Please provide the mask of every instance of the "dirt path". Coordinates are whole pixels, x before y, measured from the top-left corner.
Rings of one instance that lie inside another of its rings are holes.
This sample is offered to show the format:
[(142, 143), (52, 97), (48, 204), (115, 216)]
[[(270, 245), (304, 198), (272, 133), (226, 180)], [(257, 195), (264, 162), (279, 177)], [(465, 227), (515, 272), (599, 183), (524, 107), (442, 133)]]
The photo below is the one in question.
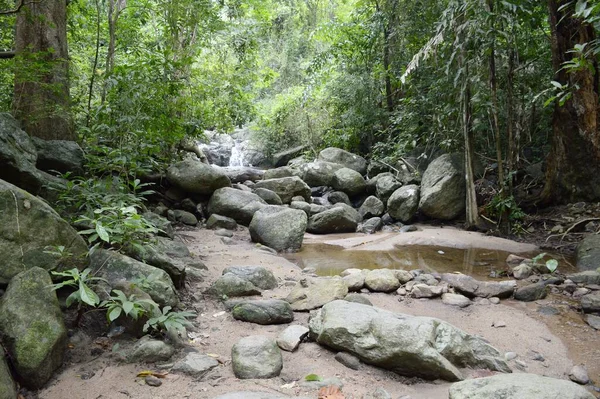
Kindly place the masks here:
[[(103, 354), (92, 356), (89, 351), (99, 346), (87, 340), (72, 340), (72, 351), (83, 351), (87, 356), (71, 356), (71, 360), (45, 390), (39, 392), (39, 398), (52, 399), (77, 398), (85, 399), (116, 398), (212, 398), (223, 393), (242, 390), (254, 390), (283, 393), (290, 396), (303, 395), (316, 398), (317, 389), (298, 386), (306, 375), (313, 373), (325, 378), (337, 377), (344, 382), (343, 392), (349, 397), (359, 398), (378, 387), (385, 388), (395, 399), (407, 395), (414, 399), (446, 399), (449, 384), (442, 382), (428, 382), (400, 377), (393, 373), (366, 365), (355, 371), (347, 368), (333, 359), (335, 353), (312, 343), (303, 343), (295, 353), (283, 352), (284, 367), (280, 377), (268, 380), (239, 380), (234, 377), (229, 363), (231, 346), (244, 336), (258, 334), (275, 337), (284, 329), (285, 325), (263, 326), (234, 320), (219, 301), (203, 296), (203, 292), (221, 273), (225, 267), (233, 265), (261, 265), (271, 270), (280, 281), (279, 289), (264, 292), (263, 298), (284, 298), (291, 288), (291, 282), (301, 275), (300, 269), (285, 259), (265, 252), (250, 242), (248, 233), (246, 229), (235, 232), (233, 244), (227, 245), (211, 231), (201, 230), (180, 232), (193, 254), (201, 259), (208, 268), (205, 280), (188, 287), (184, 301), (190, 310), (195, 310), (198, 314), (196, 321), (198, 339), (189, 345), (200, 353), (217, 354), (224, 363), (199, 382), (183, 375), (169, 374), (160, 387), (149, 387), (135, 375), (144, 369), (156, 369), (156, 365), (126, 364), (118, 361), (119, 356), (110, 351), (113, 342)], [(527, 372), (560, 378), (564, 378), (573, 365), (566, 346), (545, 324), (527, 315), (526, 309), (503, 304), (473, 305), (463, 310), (443, 305), (440, 300), (406, 300), (401, 303), (396, 295), (378, 294), (366, 294), (375, 306), (397, 312), (437, 317), (453, 324), (470, 333), (482, 336), (502, 352), (515, 352)], [(307, 325), (308, 313), (296, 313), (295, 323)], [(493, 328), (492, 324), (501, 320), (507, 327)], [(119, 342), (124, 349), (132, 343)], [(543, 356), (543, 362), (532, 358)], [(515, 361), (510, 361), (511, 366), (515, 369)], [(293, 388), (282, 387), (293, 383)], [(176, 357), (184, 357), (181, 351)]]

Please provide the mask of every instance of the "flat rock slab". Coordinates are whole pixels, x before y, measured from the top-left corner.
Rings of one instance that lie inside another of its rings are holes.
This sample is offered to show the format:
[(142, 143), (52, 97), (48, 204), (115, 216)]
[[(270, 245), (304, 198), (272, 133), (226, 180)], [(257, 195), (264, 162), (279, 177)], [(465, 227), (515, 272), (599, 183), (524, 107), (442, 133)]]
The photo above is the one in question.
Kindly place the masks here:
[(449, 399), (538, 399), (542, 398), (579, 399), (594, 399), (594, 396), (584, 388), (579, 386), (573, 382), (530, 374), (522, 373), (515, 374), (497, 375), (490, 377), (469, 380), (456, 383), (451, 386), (449, 392)]
[(308, 335), (309, 331), (307, 327), (299, 325), (291, 325), (284, 330), (278, 337), (276, 341), (278, 346), (283, 350), (291, 352), (298, 348), (301, 341)]
[(320, 307), (327, 303), (337, 299), (343, 299), (348, 293), (348, 289), (342, 278), (336, 276), (331, 278), (307, 278), (300, 280), (292, 290), (286, 299), (290, 303), (293, 310), (298, 311), (306, 311), (315, 309)]
[(236, 297), (243, 296), (260, 295), (261, 290), (249, 281), (232, 273), (226, 273), (219, 277), (208, 290), (208, 293), (214, 295), (219, 296)]
[(276, 288), (278, 284), (276, 279), (271, 271), (261, 266), (231, 266), (224, 269), (222, 274), (230, 273), (250, 282), (257, 287), (263, 290), (267, 290)]
[(469, 306), (472, 303), (470, 299), (462, 295), (458, 294), (448, 293), (446, 293), (442, 295), (442, 302), (445, 304), (462, 308)]
[(491, 297), (506, 298), (512, 296), (516, 286), (516, 280), (511, 280), (492, 282), (479, 281), (467, 275), (461, 274), (445, 273), (441, 275), (442, 281), (446, 281), (451, 286), (461, 293), (468, 297), (480, 297), (487, 298)]
[(238, 304), (233, 307), (232, 312), (233, 317), (238, 320), (255, 323), (263, 325), (280, 324), (289, 323), (293, 321), (294, 315), (291, 307), (289, 303), (285, 301), (276, 299), (266, 299), (268, 300), (245, 301)]
[(204, 355), (197, 353), (192, 352), (187, 354), (185, 358), (177, 362), (174, 366), (172, 370), (176, 372), (180, 372), (194, 377), (202, 377), (211, 370), (219, 365), (218, 361), (210, 356)]

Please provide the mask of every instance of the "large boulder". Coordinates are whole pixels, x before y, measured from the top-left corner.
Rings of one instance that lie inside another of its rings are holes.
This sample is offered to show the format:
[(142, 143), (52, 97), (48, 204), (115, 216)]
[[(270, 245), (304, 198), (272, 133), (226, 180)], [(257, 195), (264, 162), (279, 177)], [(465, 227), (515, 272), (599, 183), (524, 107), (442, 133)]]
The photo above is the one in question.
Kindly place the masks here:
[(463, 379), (463, 375), (458, 369), (462, 367), (489, 369), (495, 371), (510, 372), (510, 369), (499, 352), (480, 338), (469, 334), (439, 319), (398, 314), (367, 305), (344, 301), (334, 301), (327, 304), (321, 309), (311, 314), (309, 324), (311, 336), (318, 343), (336, 350), (348, 352), (356, 356), (365, 363), (388, 369), (405, 376), (456, 381)]
[(101, 249), (97, 249), (90, 254), (90, 266), (94, 274), (98, 277), (105, 279), (105, 281), (98, 284), (104, 289), (99, 290), (106, 294), (115, 288), (119, 288), (129, 285), (135, 285), (149, 295), (155, 302), (161, 306), (167, 306), (175, 307), (179, 302), (176, 290), (172, 280), (167, 272), (158, 268), (138, 261), (134, 259), (116, 252)]
[(343, 299), (348, 293), (348, 287), (342, 278), (336, 276), (329, 278), (308, 278), (300, 280), (294, 287), (286, 299), (290, 303), (293, 310), (298, 311), (307, 311), (315, 309), (337, 299)]
[(470, 298), (477, 297), (489, 298), (492, 297), (507, 298), (513, 295), (516, 287), (516, 280), (494, 281), (487, 282), (485, 281), (479, 281), (470, 276), (462, 274), (445, 273), (441, 275), (441, 279), (453, 287), (462, 294)]
[(274, 167), (281, 167), (287, 165), (290, 160), (297, 157), (303, 153), (307, 149), (307, 145), (301, 145), (282, 151), (278, 152), (272, 155), (271, 159)]
[(19, 123), (8, 113), (0, 113), (0, 178), (31, 192), (37, 195), (42, 185), (42, 178), (39, 172), (36, 168), (37, 155), (37, 151), (31, 139), (24, 131), (20, 129)]
[(381, 200), (374, 196), (370, 196), (366, 198), (366, 199), (360, 207), (358, 211), (362, 219), (368, 219), (374, 217), (379, 217), (383, 215), (385, 210), (385, 206)]
[(37, 156), (36, 167), (41, 170), (48, 172), (57, 171), (62, 173), (71, 172), (77, 175), (82, 175), (83, 171), (84, 154), (82, 149), (75, 141), (57, 140), (45, 140), (33, 137), (32, 141), (36, 148), (37, 152)]
[[(0, 268), (0, 285), (6, 285), (12, 277), (25, 269), (33, 267), (40, 267), (49, 271), (70, 269), (74, 267), (82, 269), (85, 265), (85, 258), (88, 248), (81, 236), (45, 202), (37, 197), (5, 181), (0, 180), (0, 253), (4, 258), (3, 264)], [(64, 255), (60, 255), (58, 249), (64, 247), (62, 251)]]
[(225, 273), (217, 279), (207, 291), (208, 294), (217, 296), (218, 297), (233, 297), (257, 295), (261, 295), (261, 290), (250, 281), (232, 273)]
[(582, 310), (586, 313), (600, 313), (600, 292), (598, 291), (585, 295), (581, 297), (581, 302)]
[(391, 217), (404, 223), (408, 223), (415, 215), (418, 209), (419, 201), (419, 187), (416, 185), (407, 185), (396, 190), (389, 198), (387, 203), (388, 213)]
[(257, 287), (264, 290), (274, 289), (278, 286), (276, 278), (271, 271), (261, 266), (229, 266), (223, 270), (222, 274), (224, 275), (229, 273), (248, 281)]
[(600, 267), (600, 235), (596, 234), (590, 234), (579, 243), (576, 253), (576, 261), (577, 269), (581, 271), (596, 270)]
[(463, 158), (461, 154), (445, 154), (434, 160), (429, 166), (422, 177), (421, 196), (419, 206), (420, 210), (429, 217), (437, 219), (450, 220), (459, 216), (465, 211), (465, 197), (466, 193), (464, 173)]
[(332, 208), (311, 216), (308, 222), (307, 231), (311, 233), (320, 234), (355, 232), (360, 218), (357, 211), (348, 206), (339, 206), (340, 204)]
[(208, 196), (217, 190), (224, 187), (228, 187), (232, 184), (229, 179), (222, 169), (194, 160), (188, 159), (170, 166), (167, 170), (167, 178), (170, 183), (188, 193), (203, 195)]
[(219, 169), (229, 178), (231, 183), (242, 183), (246, 181), (252, 181), (254, 182), (262, 179), (264, 175), (265, 171), (264, 170), (250, 167), (224, 167)]
[(379, 175), (374, 178), (375, 190), (377, 196), (382, 202), (387, 203), (389, 198), (396, 190), (402, 186), (402, 184), (398, 179), (390, 173), (385, 173), (380, 175)]
[(276, 193), (280, 198), (283, 203), (288, 204), (291, 202), (293, 197), (298, 196), (302, 196), (308, 203), (311, 198), (311, 191), (309, 186), (297, 176), (293, 176), (291, 177), (285, 177), (281, 178), (258, 181), (255, 186), (255, 189), (262, 188), (268, 189)]
[(281, 352), (275, 340), (267, 337), (254, 335), (241, 338), (232, 348), (232, 363), (233, 371), (236, 377), (242, 379), (263, 379), (275, 377), (279, 375), (283, 367), (283, 362)]
[(51, 287), (52, 281), (47, 271), (41, 268), (33, 267), (19, 274), (12, 279), (5, 293), (0, 300), (0, 339), (11, 357), (13, 366), (24, 386), (33, 389), (37, 389), (43, 386), (51, 377), (54, 371), (61, 366), (67, 343), (67, 332), (56, 294)]
[(264, 188), (257, 188), (253, 190), (253, 194), (254, 193), (263, 199), (267, 204), (272, 205), (282, 205), (283, 203), (281, 199), (278, 194), (271, 190)]
[(301, 248), (307, 224), (307, 216), (305, 212), (300, 210), (276, 206), (268, 206), (257, 211), (254, 215), (249, 227), (251, 237), (252, 241), (263, 244), (278, 251), (297, 251)]
[(344, 166), (335, 163), (327, 162), (317, 161), (315, 162), (302, 164), (296, 168), (297, 174), (303, 181), (311, 187), (328, 186), (332, 185), (335, 172)]
[(296, 176), (296, 171), (295, 171), (291, 168), (286, 166), (282, 166), (274, 169), (269, 169), (265, 171), (263, 178), (265, 180), (278, 178)]
[(17, 398), (17, 392), (15, 383), (13, 380), (10, 370), (7, 365), (6, 360), (3, 354), (0, 357), (0, 398), (5, 399), (13, 399)]
[(267, 300), (244, 301), (234, 306), (232, 310), (232, 316), (237, 320), (249, 322), (264, 325), (291, 323), (294, 319), (294, 315), (291, 307), (289, 303), (285, 301), (277, 299), (265, 299)]
[(366, 287), (372, 291), (377, 292), (389, 292), (394, 291), (399, 288), (401, 284), (396, 276), (396, 272), (392, 270), (383, 268), (385, 269), (379, 269), (371, 270), (365, 273), (364, 283)]
[(595, 397), (584, 388), (570, 381), (541, 376), (533, 374), (521, 373), (497, 375), (489, 377), (473, 379), (452, 384), (449, 391), (449, 399), (538, 399), (542, 398), (579, 399), (592, 399)]
[(232, 218), (237, 222), (247, 226), (250, 223), (255, 212), (262, 208), (267, 206), (266, 202), (256, 194), (226, 187), (215, 191), (208, 204), (208, 212), (211, 214), (217, 214)]
[(321, 151), (318, 156), (318, 161), (324, 161), (339, 164), (356, 171), (364, 176), (367, 172), (367, 163), (365, 159), (359, 156), (338, 148), (330, 147)]
[(366, 185), (365, 181), (361, 174), (352, 169), (346, 168), (342, 168), (334, 173), (334, 177), (332, 183), (333, 188), (340, 191), (344, 192), (350, 196), (355, 196), (361, 194), (365, 191)]

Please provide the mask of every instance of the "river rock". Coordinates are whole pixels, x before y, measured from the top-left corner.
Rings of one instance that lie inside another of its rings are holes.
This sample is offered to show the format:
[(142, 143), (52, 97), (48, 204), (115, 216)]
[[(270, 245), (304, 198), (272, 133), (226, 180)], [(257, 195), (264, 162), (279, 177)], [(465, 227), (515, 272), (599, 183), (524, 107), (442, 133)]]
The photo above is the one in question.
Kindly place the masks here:
[(272, 155), (272, 162), (273, 166), (277, 167), (281, 167), (287, 165), (290, 160), (297, 157), (303, 153), (308, 147), (305, 145), (301, 145), (282, 151), (278, 152)]
[(171, 184), (189, 193), (209, 196), (217, 190), (224, 187), (228, 187), (232, 184), (229, 179), (221, 169), (204, 163), (199, 161), (188, 159), (172, 165), (167, 169), (167, 178)]
[(511, 372), (509, 368), (498, 351), (480, 339), (461, 330), (441, 320), (427, 317), (418, 317), (394, 313), (378, 308), (345, 301), (333, 301), (311, 314), (309, 325), (311, 337), (318, 343), (334, 349), (352, 353), (365, 363), (391, 370), (405, 376), (415, 376), (427, 379), (444, 379), (450, 381), (462, 380), (463, 376), (458, 367), (476, 368), (487, 368), (494, 371)]
[(489, 377), (473, 379), (452, 384), (449, 391), (449, 399), (532, 399), (549, 398), (572, 399), (592, 399), (595, 397), (583, 388), (569, 381), (545, 377), (533, 374), (521, 373), (513, 374), (502, 374)]
[(281, 167), (280, 167), (273, 169), (266, 170), (264, 175), (263, 178), (265, 180), (287, 177), (296, 176), (295, 172), (292, 168), (285, 166)]
[(216, 214), (213, 214), (207, 219), (206, 226), (209, 229), (219, 229), (236, 230), (238, 225), (234, 219)]
[(354, 370), (358, 370), (360, 366), (360, 359), (359, 359), (355, 356), (349, 353), (345, 352), (338, 352), (334, 357), (335, 361), (336, 360), (343, 365), (349, 368)]
[(465, 195), (466, 195), (463, 160), (462, 154), (444, 154), (432, 162), (428, 167), (423, 176), (421, 188), (421, 195), (419, 207), (423, 214), (435, 219), (450, 220), (459, 216), (465, 211)]
[(260, 289), (265, 290), (275, 289), (278, 285), (276, 279), (271, 271), (261, 266), (229, 266), (223, 270), (223, 275), (230, 273), (248, 281)]
[(17, 185), (21, 188), (35, 194), (39, 193), (43, 180), (39, 170), (36, 169), (37, 151), (29, 135), (20, 129), (19, 123), (8, 113), (0, 113), (0, 178), (10, 183)]
[(418, 209), (419, 201), (419, 187), (416, 185), (408, 185), (399, 188), (392, 193), (387, 202), (388, 214), (395, 219), (407, 224), (415, 215)]
[(172, 371), (189, 375), (195, 378), (201, 378), (211, 370), (219, 366), (219, 362), (213, 357), (194, 352), (190, 352), (181, 360), (175, 363), (172, 369)]
[(360, 291), (364, 287), (365, 281), (365, 274), (361, 271), (356, 268), (357, 272), (350, 273), (342, 277), (343, 281), (347, 286), (349, 291)]
[(585, 319), (586, 323), (596, 330), (600, 330), (600, 316), (597, 316), (589, 314), (585, 316)]
[(590, 381), (588, 374), (588, 373), (585, 367), (580, 365), (576, 365), (570, 370), (569, 374), (569, 378), (574, 382), (578, 384), (585, 385), (589, 383)]
[(256, 194), (226, 187), (215, 191), (208, 204), (208, 210), (209, 214), (217, 214), (229, 217), (233, 219), (237, 222), (247, 226), (250, 223), (255, 212), (262, 208), (267, 206), (266, 202)]
[(168, 220), (175, 222), (179, 222), (186, 225), (193, 226), (197, 226), (198, 220), (195, 215), (189, 212), (182, 210), (177, 209), (175, 210), (169, 210), (167, 214)]
[(359, 156), (338, 148), (330, 147), (321, 151), (318, 156), (318, 160), (337, 164), (342, 165), (347, 168), (352, 169), (364, 176), (367, 172), (367, 163), (365, 159)]
[(357, 303), (369, 306), (373, 306), (373, 305), (369, 299), (364, 295), (357, 293), (349, 293), (342, 299), (346, 301)]
[(362, 204), (358, 211), (362, 219), (366, 219), (374, 217), (378, 217), (382, 216), (385, 210), (385, 206), (381, 200), (374, 196), (369, 196)]
[(297, 251), (301, 248), (308, 221), (306, 213), (300, 210), (271, 205), (261, 209), (255, 213), (249, 226), (250, 235), (253, 242), (257, 242), (272, 248), (277, 251)]
[(382, 219), (379, 217), (374, 217), (369, 219), (358, 225), (357, 230), (357, 232), (359, 232), (367, 234), (373, 234), (382, 229), (383, 225)]
[(441, 275), (442, 281), (446, 281), (451, 286), (461, 293), (471, 298), (476, 297), (488, 298), (491, 297), (506, 298), (512, 296), (516, 286), (516, 281), (512, 280), (502, 281), (495, 281), (489, 282), (479, 281), (470, 276), (462, 274), (445, 273)]
[(264, 180), (257, 182), (254, 189), (263, 188), (268, 189), (276, 193), (280, 198), (283, 203), (289, 204), (294, 196), (302, 196), (307, 202), (310, 201), (311, 195), (310, 187), (296, 175), (291, 177), (286, 177), (274, 179)]
[(271, 190), (264, 188), (256, 188), (252, 191), (264, 200), (267, 204), (272, 205), (282, 205), (283, 203), (281, 199), (278, 194)]
[(377, 269), (366, 272), (364, 281), (366, 288), (372, 291), (377, 292), (390, 292), (394, 291), (400, 287), (400, 283), (396, 276), (396, 274), (393, 270), (387, 269)]
[(348, 289), (342, 278), (336, 276), (329, 278), (303, 278), (296, 284), (286, 299), (291, 305), (293, 311), (306, 311), (318, 308), (331, 301), (344, 298), (348, 294)]
[(595, 292), (581, 297), (581, 305), (584, 313), (596, 313), (600, 312), (600, 291)]
[[(85, 256), (88, 250), (87, 246), (82, 237), (45, 202), (37, 197), (7, 182), (0, 180), (0, 252), (3, 256), (3, 262), (0, 268), (0, 285), (7, 285), (11, 278), (25, 269), (33, 267), (40, 267), (47, 270), (57, 270), (61, 271), (73, 268), (83, 269), (86, 263)], [(61, 257), (46, 252), (62, 245), (67, 253), (71, 253), (69, 257)]]
[(45, 140), (35, 137), (31, 137), (32, 141), (35, 146), (37, 153), (36, 167), (41, 170), (48, 172), (57, 171), (61, 173), (71, 172), (77, 176), (81, 176), (83, 172), (84, 153), (80, 146), (75, 141), (57, 140)]
[(600, 272), (596, 271), (590, 271), (587, 271), (571, 274), (567, 276), (568, 279), (577, 284), (584, 284), (589, 285), (593, 284), (600, 285)]
[(347, 194), (342, 191), (335, 191), (328, 193), (326, 196), (326, 200), (331, 204), (344, 204), (350, 206), (351, 206), (351, 202), (350, 199)]
[(307, 327), (299, 325), (290, 325), (279, 335), (276, 341), (278, 346), (283, 350), (290, 352), (292, 352), (297, 349), (302, 340), (308, 335), (309, 331)]
[(470, 305), (471, 305), (471, 300), (463, 295), (450, 293), (444, 293), (442, 296), (442, 302), (445, 304), (462, 308), (466, 307)]
[(169, 275), (165, 271), (138, 261), (134, 259), (116, 252), (101, 249), (97, 249), (90, 254), (90, 264), (93, 274), (106, 280), (97, 284), (104, 289), (98, 291), (107, 293), (125, 282), (137, 285), (152, 298), (155, 302), (161, 306), (167, 306), (175, 307), (179, 302), (176, 290), (172, 280)]
[(264, 175), (265, 171), (264, 170), (251, 167), (241, 167), (237, 166), (235, 167), (229, 166), (220, 168), (220, 169), (229, 179), (231, 183), (243, 183), (247, 181), (255, 182), (262, 179)]
[(142, 216), (143, 218), (157, 229), (158, 229), (158, 235), (172, 239), (175, 237), (175, 233), (173, 227), (171, 223), (167, 218), (163, 217), (156, 213), (148, 211), (143, 213)]
[(402, 183), (395, 178), (391, 173), (383, 173), (385, 174), (378, 175), (375, 180), (376, 194), (379, 199), (386, 204), (391, 195), (398, 189), (402, 186)]
[(52, 281), (47, 271), (38, 267), (33, 267), (13, 277), (0, 301), (0, 335), (2, 342), (23, 385), (31, 389), (39, 389), (50, 379), (52, 375), (62, 364), (67, 342), (67, 331), (64, 324), (63, 317), (56, 294), (51, 287)]
[(525, 279), (529, 277), (533, 274), (533, 268), (527, 264), (526, 263), (522, 263), (512, 269), (513, 277), (518, 280), (520, 280)]
[(289, 303), (285, 301), (276, 299), (268, 299), (266, 300), (245, 301), (235, 305), (232, 311), (232, 316), (237, 320), (264, 325), (291, 323), (295, 317)]
[(308, 219), (307, 231), (314, 234), (325, 234), (338, 233), (355, 232), (358, 225), (357, 218), (360, 218), (357, 212), (350, 207), (343, 207), (337, 206), (312, 216)]
[(438, 297), (442, 295), (444, 291), (444, 286), (435, 286), (424, 284), (416, 284), (412, 286), (411, 296), (415, 298), (433, 298)]
[(17, 394), (16, 385), (12, 377), (10, 370), (7, 365), (6, 360), (3, 354), (0, 358), (0, 398), (7, 399), (13, 399), (17, 398)]
[(132, 349), (131, 353), (128, 357), (129, 362), (149, 362), (149, 363), (169, 360), (175, 352), (175, 349), (170, 345), (161, 340), (154, 339), (149, 336), (145, 336), (138, 340)]
[(332, 184), (335, 172), (344, 166), (334, 163), (317, 161), (317, 162), (306, 163), (299, 166), (295, 169), (298, 176), (307, 184), (311, 187), (328, 186), (332, 186)]
[(414, 279), (414, 275), (410, 272), (405, 270), (399, 269), (394, 269), (394, 274), (401, 284), (405, 284)]
[(522, 287), (518, 287), (514, 293), (514, 298), (521, 301), (530, 302), (545, 298), (547, 295), (546, 283), (540, 282), (539, 283), (531, 284)]
[(254, 335), (242, 338), (232, 347), (232, 361), (233, 371), (236, 377), (242, 379), (263, 379), (275, 377), (279, 375), (283, 367), (283, 362), (281, 352), (275, 341), (273, 339), (263, 336)]
[(231, 297), (247, 296), (256, 295), (260, 295), (261, 290), (249, 281), (232, 273), (225, 273), (216, 280), (209, 289), (207, 293), (220, 297), (224, 296)]
[(577, 247), (576, 254), (576, 261), (577, 269), (581, 271), (596, 270), (600, 267), (600, 235), (596, 234), (590, 234), (581, 241)]
[(360, 194), (365, 191), (366, 184), (364, 179), (361, 174), (354, 170), (349, 168), (341, 168), (334, 173), (334, 177), (332, 183), (332, 187), (336, 190), (342, 191), (352, 197)]

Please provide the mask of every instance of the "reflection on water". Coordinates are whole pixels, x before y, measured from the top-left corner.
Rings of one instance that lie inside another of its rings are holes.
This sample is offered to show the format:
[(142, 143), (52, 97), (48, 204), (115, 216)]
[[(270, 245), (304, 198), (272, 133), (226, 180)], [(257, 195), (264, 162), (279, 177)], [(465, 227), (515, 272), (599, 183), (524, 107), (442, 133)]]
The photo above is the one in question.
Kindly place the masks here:
[[(507, 271), (506, 259), (510, 253), (505, 251), (477, 248), (461, 249), (431, 246), (407, 246), (388, 251), (345, 250), (337, 246), (322, 244), (306, 244), (300, 252), (286, 255), (288, 259), (303, 268), (311, 267), (317, 269), (317, 274), (322, 276), (337, 275), (342, 271), (349, 268), (370, 269), (386, 268), (411, 270), (416, 269), (421, 269), (425, 271), (442, 273), (449, 272), (459, 272), (479, 278), (489, 277), (492, 272)], [(564, 262), (560, 262), (562, 271)], [(532, 256), (537, 254), (528, 254)]]

